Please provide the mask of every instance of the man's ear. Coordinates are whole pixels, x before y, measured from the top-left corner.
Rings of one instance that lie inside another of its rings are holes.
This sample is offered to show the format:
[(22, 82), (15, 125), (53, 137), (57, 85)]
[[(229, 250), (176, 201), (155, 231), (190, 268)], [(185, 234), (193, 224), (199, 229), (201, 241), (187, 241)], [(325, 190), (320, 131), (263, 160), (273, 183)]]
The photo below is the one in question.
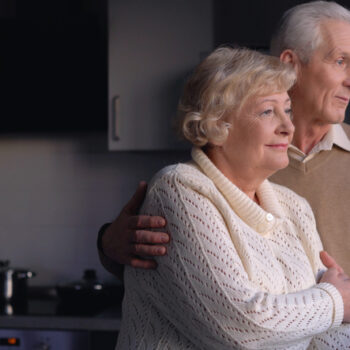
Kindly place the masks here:
[(282, 62), (291, 64), (297, 73), (298, 73), (298, 67), (300, 64), (300, 60), (298, 56), (294, 51), (290, 49), (287, 49), (283, 51), (280, 56), (280, 59)]

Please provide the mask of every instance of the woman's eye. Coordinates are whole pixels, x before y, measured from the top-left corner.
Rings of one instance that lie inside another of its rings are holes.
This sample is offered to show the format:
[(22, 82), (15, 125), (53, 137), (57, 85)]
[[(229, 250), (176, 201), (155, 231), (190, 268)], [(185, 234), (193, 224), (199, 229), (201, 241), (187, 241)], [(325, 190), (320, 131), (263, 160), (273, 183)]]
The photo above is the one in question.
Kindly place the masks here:
[(259, 115), (263, 116), (267, 116), (272, 115), (273, 111), (272, 109), (269, 109), (265, 110)]

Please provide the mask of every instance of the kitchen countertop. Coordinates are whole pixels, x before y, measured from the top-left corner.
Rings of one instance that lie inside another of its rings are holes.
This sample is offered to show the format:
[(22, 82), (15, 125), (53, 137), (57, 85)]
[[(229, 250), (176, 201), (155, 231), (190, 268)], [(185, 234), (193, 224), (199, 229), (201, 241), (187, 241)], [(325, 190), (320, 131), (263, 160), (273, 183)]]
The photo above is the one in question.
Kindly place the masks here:
[(104, 331), (120, 331), (121, 317), (119, 312), (119, 317), (116, 313), (114, 316), (101, 314), (94, 317), (52, 316), (40, 316), (24, 315), (0, 316), (0, 329), (43, 329), (66, 330)]
[(75, 310), (68, 305), (62, 305), (57, 297), (39, 298), (28, 298), (26, 305), (9, 306), (1, 305), (2, 311), (0, 315), (0, 329), (30, 329), (65, 330), (94, 331), (119, 331), (121, 323), (121, 298), (116, 300), (114, 304), (97, 308), (92, 305), (83, 306)]

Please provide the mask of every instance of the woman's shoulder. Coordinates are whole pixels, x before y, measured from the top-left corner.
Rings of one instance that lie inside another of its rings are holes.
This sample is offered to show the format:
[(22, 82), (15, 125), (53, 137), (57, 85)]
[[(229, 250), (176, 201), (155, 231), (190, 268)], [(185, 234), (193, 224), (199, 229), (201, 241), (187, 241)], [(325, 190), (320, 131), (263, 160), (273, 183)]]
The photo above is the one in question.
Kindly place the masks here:
[(174, 184), (179, 181), (186, 185), (190, 187), (207, 186), (212, 184), (212, 182), (201, 170), (193, 161), (190, 161), (186, 163), (180, 163), (167, 166), (163, 168), (156, 173), (151, 180), (149, 184), (149, 190), (154, 189), (165, 184), (170, 186)]

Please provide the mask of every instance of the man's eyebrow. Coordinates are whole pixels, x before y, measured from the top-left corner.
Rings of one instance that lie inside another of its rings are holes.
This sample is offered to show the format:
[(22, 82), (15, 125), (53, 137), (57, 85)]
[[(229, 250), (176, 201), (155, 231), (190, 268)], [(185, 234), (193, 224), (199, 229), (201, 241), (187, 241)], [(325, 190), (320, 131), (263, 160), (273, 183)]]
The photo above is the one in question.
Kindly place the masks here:
[(348, 52), (344, 52), (341, 48), (337, 48), (337, 47), (333, 49), (326, 54), (325, 59), (330, 59), (338, 55), (344, 56), (345, 58), (349, 58), (350, 56), (350, 54)]

